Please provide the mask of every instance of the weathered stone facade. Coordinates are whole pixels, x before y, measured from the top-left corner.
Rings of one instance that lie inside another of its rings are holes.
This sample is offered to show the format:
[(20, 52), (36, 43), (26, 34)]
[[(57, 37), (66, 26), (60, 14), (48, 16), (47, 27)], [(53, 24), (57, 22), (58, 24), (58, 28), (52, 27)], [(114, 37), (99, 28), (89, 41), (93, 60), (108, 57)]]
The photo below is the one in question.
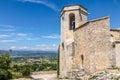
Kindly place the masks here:
[[(66, 6), (62, 9), (61, 14), (61, 35), (60, 54), (60, 73), (59, 77), (62, 78), (70, 78), (70, 77), (76, 68), (76, 70), (81, 70), (83, 67), (88, 74), (93, 73), (99, 71), (105, 70), (114, 66), (120, 67), (120, 61), (119, 63), (120, 57), (120, 30), (116, 29), (110, 29), (110, 19), (109, 17), (105, 17), (94, 20), (88, 21), (87, 18), (87, 9), (86, 9), (80, 5), (69, 5), (71, 6)], [(76, 28), (73, 28), (74, 27)]]
[(120, 59), (120, 30), (118, 29), (112, 29), (110, 30), (111, 34), (111, 38), (112, 48), (112, 57), (113, 55), (112, 59), (113, 57), (112, 62), (112, 66), (116, 66), (120, 67), (120, 61), (119, 63)]

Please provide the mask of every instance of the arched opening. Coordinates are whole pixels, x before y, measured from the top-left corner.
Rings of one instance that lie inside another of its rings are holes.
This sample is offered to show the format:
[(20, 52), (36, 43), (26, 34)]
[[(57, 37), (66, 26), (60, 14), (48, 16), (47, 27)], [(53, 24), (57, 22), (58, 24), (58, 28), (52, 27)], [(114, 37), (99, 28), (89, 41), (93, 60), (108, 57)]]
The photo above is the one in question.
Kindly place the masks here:
[(70, 22), (69, 20), (70, 30), (74, 30), (75, 28), (75, 15), (72, 13), (70, 13), (69, 18)]

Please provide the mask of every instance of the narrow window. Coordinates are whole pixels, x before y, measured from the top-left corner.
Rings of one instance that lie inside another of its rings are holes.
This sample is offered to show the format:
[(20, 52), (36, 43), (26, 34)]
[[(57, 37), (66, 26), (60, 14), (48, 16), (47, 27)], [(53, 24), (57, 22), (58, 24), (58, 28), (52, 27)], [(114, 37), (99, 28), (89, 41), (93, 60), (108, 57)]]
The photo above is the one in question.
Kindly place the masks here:
[(70, 23), (70, 30), (74, 30), (75, 28), (75, 16), (72, 12), (69, 16), (69, 21), (70, 19), (69, 23), (70, 21), (69, 25)]
[(113, 48), (115, 48), (115, 43), (112, 44)]
[(84, 64), (84, 58), (83, 54), (81, 55), (82, 67)]

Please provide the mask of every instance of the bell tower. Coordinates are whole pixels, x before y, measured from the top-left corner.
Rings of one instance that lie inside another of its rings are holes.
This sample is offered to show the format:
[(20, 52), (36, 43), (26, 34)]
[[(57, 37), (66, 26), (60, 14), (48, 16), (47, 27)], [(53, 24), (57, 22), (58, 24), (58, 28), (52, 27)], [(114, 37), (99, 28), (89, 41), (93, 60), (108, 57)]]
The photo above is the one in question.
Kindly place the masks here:
[(59, 65), (60, 69), (59, 67), (60, 72), (59, 77), (63, 78), (64, 77), (68, 77), (70, 72), (71, 72), (73, 63), (73, 54), (75, 53), (74, 50), (74, 37), (73, 33), (76, 28), (80, 26), (79, 25), (87, 21), (87, 10), (83, 7), (80, 5), (71, 5), (67, 6), (64, 6), (61, 12), (61, 16), (60, 14), (61, 20), (61, 37), (60, 52), (60, 67)]
[(61, 42), (63, 42), (68, 39), (74, 39), (73, 36), (73, 30), (78, 27), (79, 24), (83, 24), (82, 23), (87, 21), (87, 9), (83, 7), (80, 5), (71, 5), (67, 6), (64, 6), (61, 12), (61, 16), (60, 14), (61, 20)]

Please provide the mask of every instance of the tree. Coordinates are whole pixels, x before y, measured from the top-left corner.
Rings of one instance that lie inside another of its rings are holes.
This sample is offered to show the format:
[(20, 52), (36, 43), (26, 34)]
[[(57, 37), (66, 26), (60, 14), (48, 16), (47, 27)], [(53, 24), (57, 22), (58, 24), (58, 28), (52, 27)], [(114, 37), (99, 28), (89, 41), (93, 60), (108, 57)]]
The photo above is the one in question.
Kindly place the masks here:
[(11, 75), (10, 69), (11, 59), (9, 54), (7, 52), (6, 54), (0, 55), (0, 80), (8, 80), (12, 78), (12, 73)]
[(60, 69), (59, 65), (60, 67), (60, 46), (59, 44), (58, 51), (58, 59), (57, 70), (57, 75), (58, 77), (60, 73), (59, 69)]

